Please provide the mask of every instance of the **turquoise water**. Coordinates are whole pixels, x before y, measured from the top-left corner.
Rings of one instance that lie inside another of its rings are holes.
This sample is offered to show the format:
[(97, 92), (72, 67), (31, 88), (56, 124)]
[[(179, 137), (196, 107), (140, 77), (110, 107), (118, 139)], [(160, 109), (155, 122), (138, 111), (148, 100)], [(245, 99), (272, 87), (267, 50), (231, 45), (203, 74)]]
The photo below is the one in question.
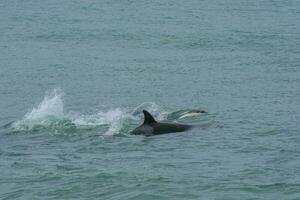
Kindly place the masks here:
[[(300, 25), (300, 1), (295, 0), (227, 1), (95, 1), (67, 1), (2, 0), (0, 7), (0, 199), (103, 199), (107, 200), (160, 199), (300, 199), (300, 124)], [(140, 124), (143, 117), (141, 113), (143, 109), (149, 110), (158, 120), (202, 125), (188, 132), (169, 134), (151, 137), (129, 135), (128, 132)], [(185, 112), (201, 109), (209, 113), (195, 116), (184, 116)]]

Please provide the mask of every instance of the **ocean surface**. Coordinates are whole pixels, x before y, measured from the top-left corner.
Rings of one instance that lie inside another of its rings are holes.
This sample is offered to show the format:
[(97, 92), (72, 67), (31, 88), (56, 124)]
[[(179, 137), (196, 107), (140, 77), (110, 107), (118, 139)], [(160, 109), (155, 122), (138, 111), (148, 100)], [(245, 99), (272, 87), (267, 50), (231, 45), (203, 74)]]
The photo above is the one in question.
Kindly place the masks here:
[[(87, 0), (83, 1), (59, 0), (14, 0), (10, 1), (2, 0), (0, 4), (0, 200), (80, 199), (127, 200), (186, 200), (190, 199), (219, 200), (249, 200), (257, 199), (300, 200), (300, 0), (223, 0), (153, 1)], [(142, 111), (147, 109), (157, 120), (200, 125), (190, 131), (149, 137), (129, 135), (130, 131), (143, 122)], [(208, 112), (197, 115), (188, 115), (202, 109)]]

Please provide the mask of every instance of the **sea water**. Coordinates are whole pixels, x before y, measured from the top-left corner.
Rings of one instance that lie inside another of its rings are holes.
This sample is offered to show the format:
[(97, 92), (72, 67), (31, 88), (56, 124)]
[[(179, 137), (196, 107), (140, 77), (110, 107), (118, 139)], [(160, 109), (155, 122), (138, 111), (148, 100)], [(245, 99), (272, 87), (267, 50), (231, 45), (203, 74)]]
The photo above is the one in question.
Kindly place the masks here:
[[(0, 199), (103, 199), (108, 200), (209, 199), (295, 199), (300, 199), (300, 46), (300, 0), (218, 1), (214, 0), (162, 1), (113, 1), (101, 0), (71, 1), (1, 0), (0, 6)], [(157, 120), (190, 124), (196, 124), (197, 128), (187, 132), (148, 137), (129, 135), (130, 131), (143, 122), (142, 112), (143, 108), (148, 110)], [(203, 109), (206, 113), (194, 114)]]

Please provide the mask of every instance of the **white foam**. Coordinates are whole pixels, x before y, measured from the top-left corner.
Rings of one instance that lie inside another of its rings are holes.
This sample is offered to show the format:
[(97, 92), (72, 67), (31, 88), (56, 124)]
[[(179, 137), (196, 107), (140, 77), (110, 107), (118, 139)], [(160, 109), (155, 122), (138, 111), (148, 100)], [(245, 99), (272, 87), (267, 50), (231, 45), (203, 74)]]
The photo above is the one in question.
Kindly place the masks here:
[(129, 119), (135, 119), (132, 115), (125, 111), (119, 108), (113, 109), (106, 111), (100, 111), (95, 114), (82, 114), (70, 111), (71, 112), (64, 113), (63, 93), (60, 89), (55, 89), (51, 92), (48, 92), (40, 104), (32, 109), (30, 112), (26, 113), (22, 119), (15, 122), (11, 125), (12, 128), (19, 131), (26, 130), (30, 130), (36, 127), (45, 127), (43, 128), (51, 127), (56, 129), (59, 128), (64, 128), (64, 124), (67, 123), (74, 125), (78, 128), (87, 127), (85, 126), (92, 127), (106, 125), (109, 127), (105, 134), (110, 135), (118, 134), (122, 128), (124, 124), (124, 120)]
[(157, 120), (162, 120), (166, 118), (167, 113), (162, 111), (162, 109), (156, 103), (152, 102), (144, 102), (135, 108), (131, 113), (134, 116), (138, 115), (143, 116), (139, 114), (143, 113), (142, 112), (142, 110), (146, 110), (152, 114)]
[(34, 108), (23, 117), (24, 118), (12, 124), (12, 127), (19, 130), (26, 129), (31, 129), (35, 126), (38, 125), (42, 125), (44, 126), (49, 124), (49, 119), (63, 118), (64, 116), (63, 99), (63, 95), (62, 91), (58, 89), (55, 89), (51, 92), (46, 94), (42, 102), (35, 108)]
[(123, 111), (119, 108), (115, 108), (117, 109), (109, 110), (106, 112), (101, 111), (96, 114), (86, 115), (80, 115), (72, 113), (69, 114), (69, 118), (71, 119), (72, 123), (78, 126), (92, 126), (109, 125), (109, 128), (105, 135), (113, 135), (119, 133), (123, 125), (124, 120), (132, 117), (124, 111)]

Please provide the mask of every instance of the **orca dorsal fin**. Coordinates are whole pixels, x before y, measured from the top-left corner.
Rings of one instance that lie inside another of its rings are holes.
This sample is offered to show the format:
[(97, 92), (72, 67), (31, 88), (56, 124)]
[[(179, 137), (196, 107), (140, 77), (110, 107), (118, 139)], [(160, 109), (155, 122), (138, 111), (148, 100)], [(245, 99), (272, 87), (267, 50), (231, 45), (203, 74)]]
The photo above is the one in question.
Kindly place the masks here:
[(153, 117), (148, 111), (144, 110), (143, 109), (144, 117), (144, 124), (146, 124), (157, 123)]

